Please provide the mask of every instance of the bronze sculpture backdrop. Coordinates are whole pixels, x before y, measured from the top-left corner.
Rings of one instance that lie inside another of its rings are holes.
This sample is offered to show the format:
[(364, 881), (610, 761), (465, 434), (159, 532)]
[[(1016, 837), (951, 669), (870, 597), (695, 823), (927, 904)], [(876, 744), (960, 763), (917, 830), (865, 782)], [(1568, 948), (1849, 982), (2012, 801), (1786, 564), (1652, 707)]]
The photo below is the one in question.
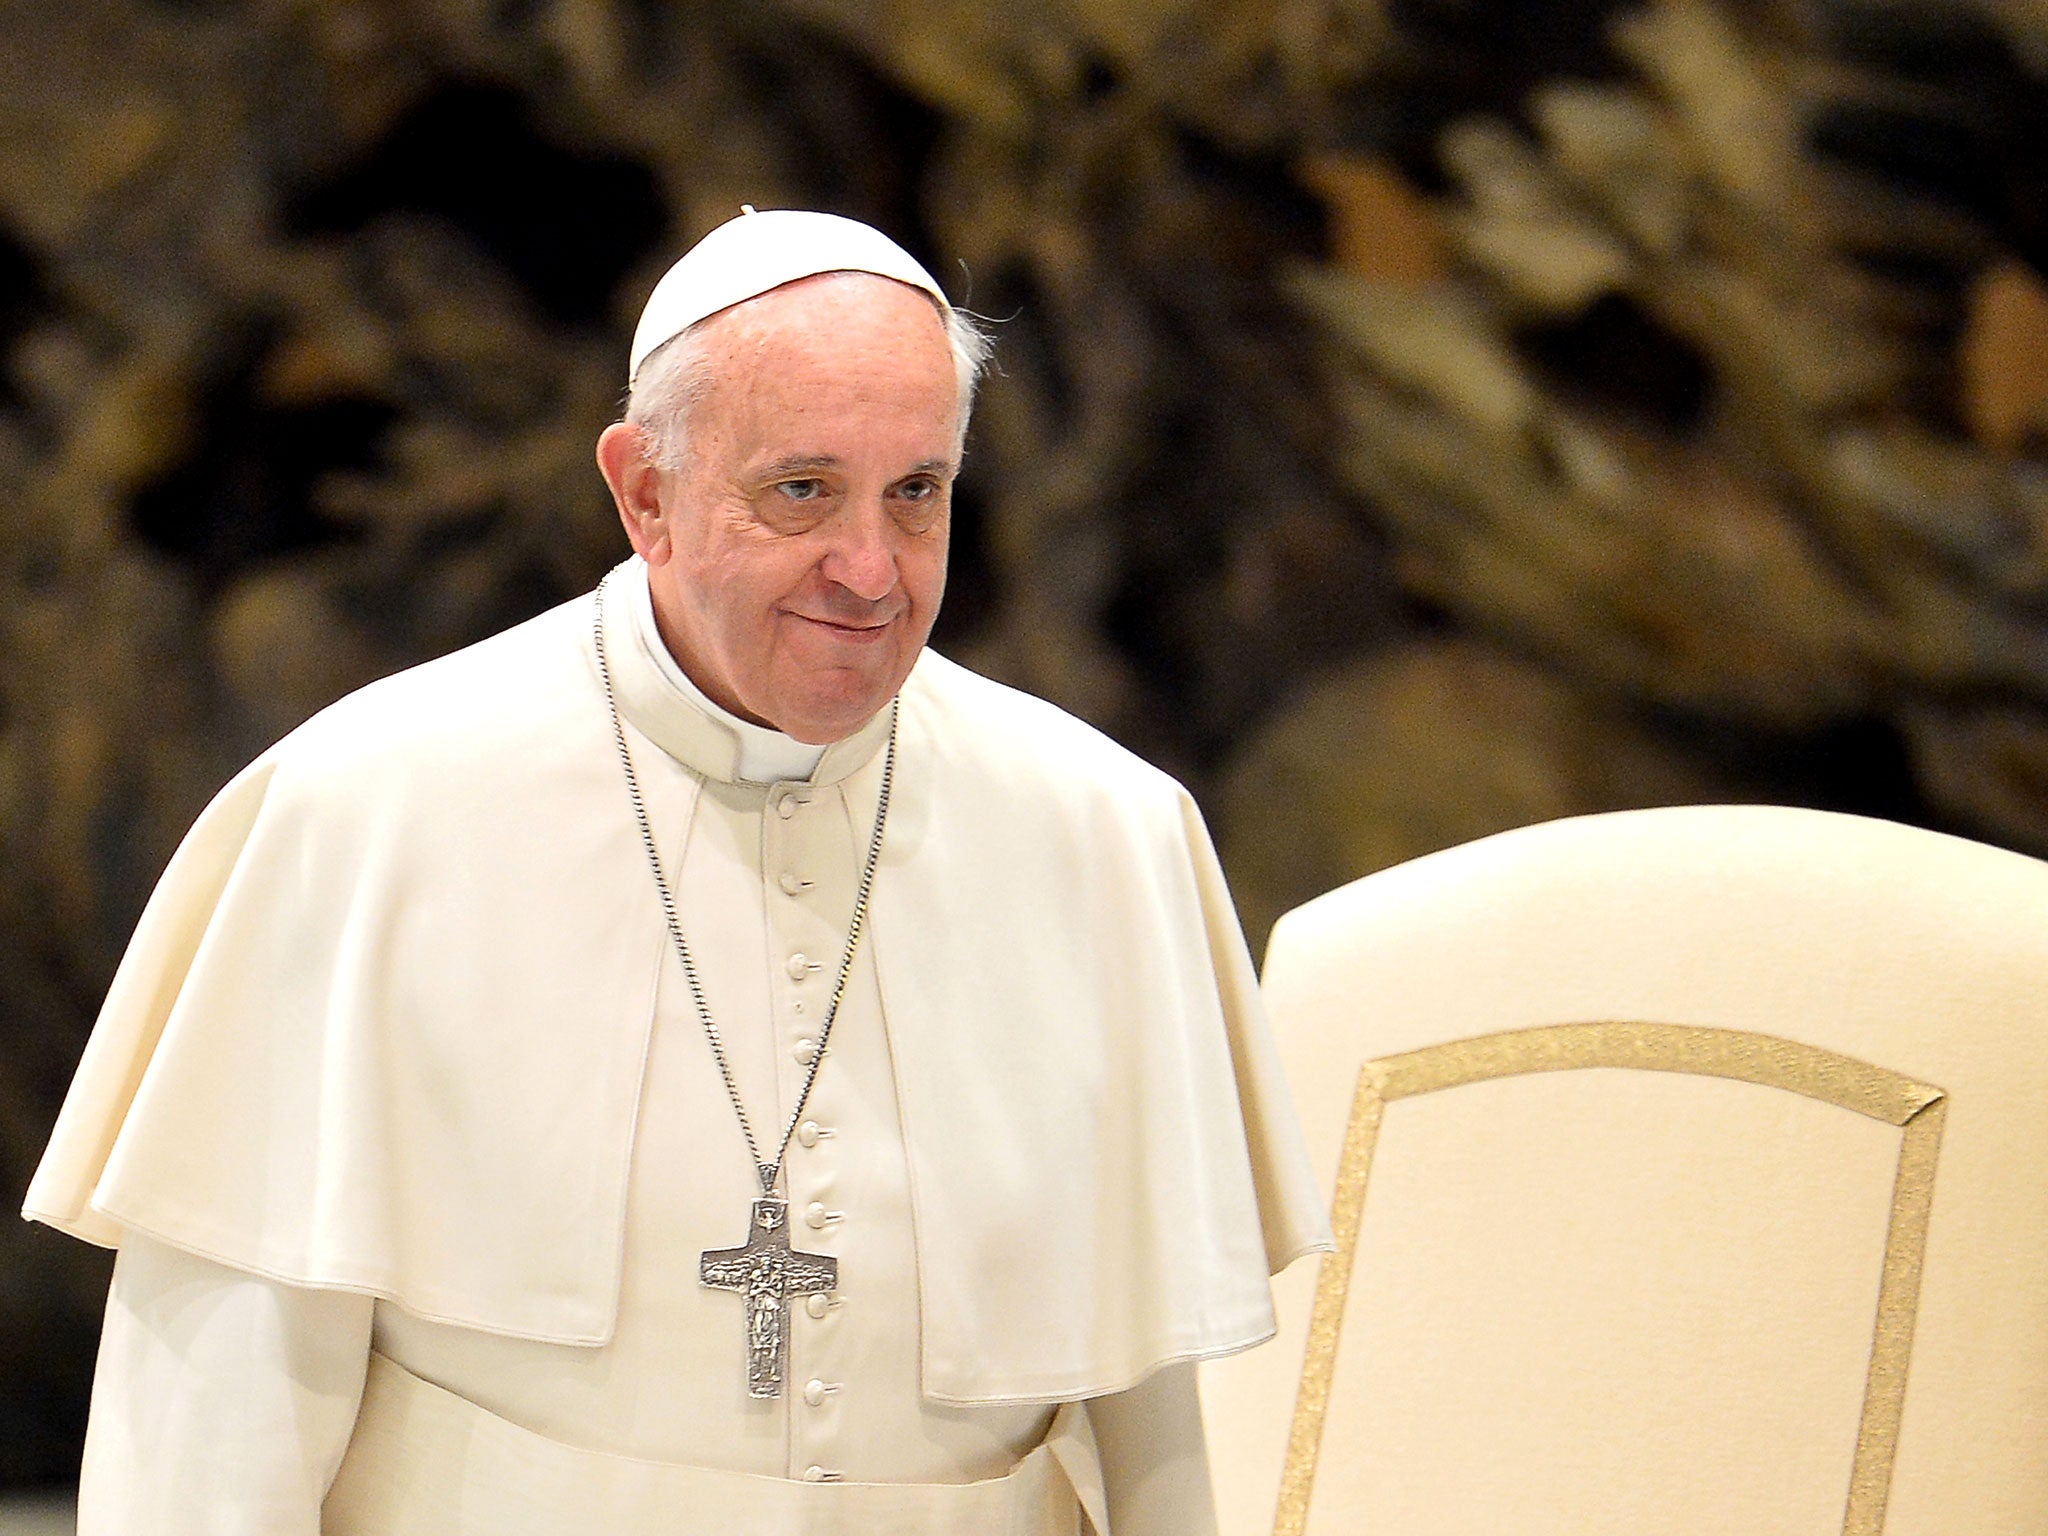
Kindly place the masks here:
[[(1002, 333), (971, 444), (941, 647), (1078, 711), (1189, 780), (1215, 821), (1255, 944), (1281, 908), (1385, 862), (1540, 817), (1667, 800), (1769, 797), (1905, 817), (2048, 854), (2048, 25), (2026, 0), (1040, 0), (793, 0), (727, 5), (585, 0), (0, 0), (0, 1031), (0, 1188), (21, 1189), (129, 924), (180, 831), (236, 765), (337, 693), (582, 591), (623, 549), (588, 453), (615, 406), (631, 314), (667, 257), (744, 202), (838, 208), (889, 227)], [(105, 1263), (44, 1232), (0, 1227), (0, 1484), (70, 1475)]]

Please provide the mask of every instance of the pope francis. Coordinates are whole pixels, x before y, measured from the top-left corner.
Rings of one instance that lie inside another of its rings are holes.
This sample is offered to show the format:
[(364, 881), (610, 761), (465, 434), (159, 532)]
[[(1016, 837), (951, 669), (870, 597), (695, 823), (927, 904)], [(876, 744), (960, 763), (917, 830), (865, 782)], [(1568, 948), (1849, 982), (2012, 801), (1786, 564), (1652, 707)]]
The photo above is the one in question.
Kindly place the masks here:
[(1326, 1238), (1226, 891), (1198, 815), (1182, 789), (1074, 719), (924, 650), (945, 583), (949, 500), (985, 339), (908, 254), (870, 227), (822, 213), (747, 211), (703, 239), (655, 288), (633, 342), (629, 406), (596, 450), (634, 552), (593, 593), (469, 649), (375, 684), (317, 715), (237, 776), (200, 818), (162, 879), (119, 970), (26, 1203), (27, 1215), (117, 1249), (82, 1475), (81, 1536), (854, 1536), (1195, 1536), (1213, 1528), (1193, 1362), (1260, 1343), (1274, 1329), (1267, 1275)]

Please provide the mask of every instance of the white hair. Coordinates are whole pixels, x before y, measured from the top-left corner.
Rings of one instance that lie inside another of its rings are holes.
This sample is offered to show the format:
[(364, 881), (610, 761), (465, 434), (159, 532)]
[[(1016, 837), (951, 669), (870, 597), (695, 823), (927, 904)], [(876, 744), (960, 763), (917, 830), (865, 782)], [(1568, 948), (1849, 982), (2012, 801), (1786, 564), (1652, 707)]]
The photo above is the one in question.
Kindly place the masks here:
[[(686, 451), (686, 421), (691, 408), (701, 399), (709, 383), (708, 361), (700, 332), (705, 321), (698, 321), (654, 350), (641, 364), (629, 388), (623, 419), (645, 433), (648, 458), (658, 467), (675, 473), (683, 467)], [(959, 432), (964, 438), (977, 387), (992, 357), (995, 339), (982, 318), (953, 306), (940, 310), (955, 367), (958, 388)]]

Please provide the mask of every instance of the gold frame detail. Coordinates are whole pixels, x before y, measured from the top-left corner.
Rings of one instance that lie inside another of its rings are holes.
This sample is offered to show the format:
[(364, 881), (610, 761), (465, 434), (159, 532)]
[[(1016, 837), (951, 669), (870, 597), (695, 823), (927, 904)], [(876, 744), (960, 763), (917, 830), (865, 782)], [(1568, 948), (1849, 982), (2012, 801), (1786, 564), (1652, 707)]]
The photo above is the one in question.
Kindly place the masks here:
[(1544, 1026), (1455, 1041), (1367, 1062), (1362, 1066), (1344, 1140), (1332, 1213), (1336, 1248), (1322, 1262), (1310, 1323), (1307, 1350), (1282, 1479), (1274, 1536), (1304, 1536), (1371, 1168), (1386, 1103), (1481, 1081), (1544, 1072), (1601, 1068), (1648, 1070), (1731, 1079), (1789, 1091), (1882, 1121), (1902, 1130), (1867, 1377), (1842, 1536), (1881, 1536), (1902, 1414), (1938, 1155), (1947, 1106), (1944, 1090), (1830, 1051), (1773, 1036), (1718, 1028), (1635, 1022), (1595, 1022)]

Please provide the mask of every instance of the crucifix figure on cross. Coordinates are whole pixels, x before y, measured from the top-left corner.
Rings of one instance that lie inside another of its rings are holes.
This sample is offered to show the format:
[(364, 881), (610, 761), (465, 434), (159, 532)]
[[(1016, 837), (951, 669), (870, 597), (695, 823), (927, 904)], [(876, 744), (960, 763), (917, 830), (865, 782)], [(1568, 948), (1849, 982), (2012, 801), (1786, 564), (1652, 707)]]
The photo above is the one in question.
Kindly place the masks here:
[(771, 1195), (754, 1200), (749, 1236), (741, 1247), (705, 1251), (700, 1258), (700, 1281), (708, 1287), (737, 1291), (745, 1296), (749, 1396), (773, 1399), (781, 1394), (789, 1345), (788, 1299), (793, 1296), (831, 1291), (836, 1286), (837, 1258), (791, 1249), (787, 1220), (787, 1200)]

